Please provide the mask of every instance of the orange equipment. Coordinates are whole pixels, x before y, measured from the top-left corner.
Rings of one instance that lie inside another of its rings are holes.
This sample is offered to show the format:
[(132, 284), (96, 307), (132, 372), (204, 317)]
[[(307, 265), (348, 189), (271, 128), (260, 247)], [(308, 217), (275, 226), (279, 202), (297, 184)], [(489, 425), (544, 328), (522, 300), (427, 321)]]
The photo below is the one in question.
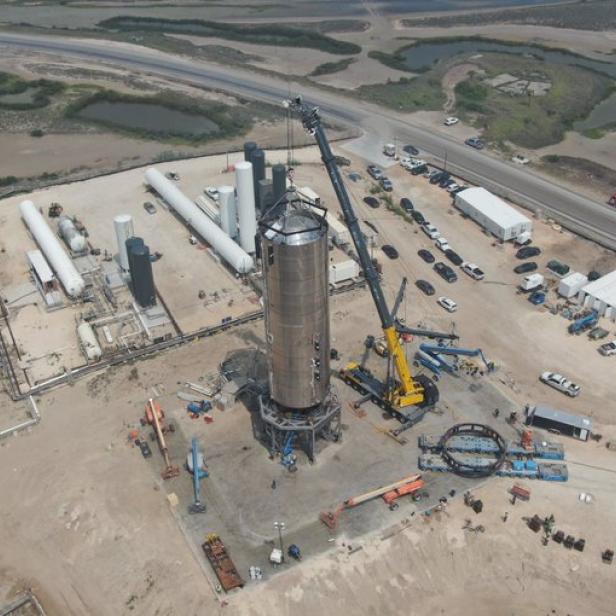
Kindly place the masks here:
[(421, 478), (416, 480), (408, 483), (399, 488), (393, 490), (382, 495), (383, 500), (390, 506), (392, 506), (396, 500), (402, 496), (416, 493), (418, 491), (424, 487), (424, 482)]
[(533, 434), (531, 430), (524, 430), (521, 437), (521, 443), (523, 448), (527, 450), (532, 450), (534, 447), (533, 438)]
[(344, 510), (354, 507), (367, 501), (417, 481), (422, 477), (419, 475), (413, 475), (402, 479), (392, 484), (378, 488), (355, 497), (350, 498), (344, 501), (333, 511), (327, 512), (322, 512), (318, 518), (333, 531), (336, 527), (338, 518)]
[(162, 479), (168, 479), (179, 475), (179, 467), (171, 465), (167, 447), (163, 433), (166, 431), (172, 431), (164, 425), (164, 414), (159, 404), (149, 399), (145, 409), (145, 420), (148, 424), (153, 426), (158, 439), (159, 446), (165, 462), (165, 468), (161, 473)]

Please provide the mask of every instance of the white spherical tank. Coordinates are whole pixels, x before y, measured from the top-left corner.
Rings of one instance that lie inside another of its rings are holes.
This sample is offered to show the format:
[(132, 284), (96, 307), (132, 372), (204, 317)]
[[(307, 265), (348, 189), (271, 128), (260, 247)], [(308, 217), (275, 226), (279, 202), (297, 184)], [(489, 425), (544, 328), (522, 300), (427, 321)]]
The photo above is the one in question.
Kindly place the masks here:
[(115, 216), (113, 220), (118, 247), (118, 257), (120, 265), (123, 271), (128, 272), (129, 270), (129, 263), (126, 245), (126, 240), (134, 236), (134, 228), (132, 216), (125, 214)]
[(192, 227), (217, 251), (219, 255), (239, 273), (247, 273), (253, 269), (254, 265), (253, 258), (241, 248), (209, 218), (169, 180), (155, 168), (149, 168), (145, 174), (146, 182), (155, 189), (162, 198)]
[(32, 201), (26, 200), (19, 205), (22, 218), (64, 287), (68, 295), (75, 298), (80, 296), (85, 288), (85, 282), (66, 253), (56, 236), (35, 206)]
[(240, 244), (245, 251), (250, 254), (255, 254), (255, 239), (257, 227), (256, 218), (253, 174), (252, 163), (243, 161), (235, 165), (237, 197), (237, 205), (239, 225), (239, 232)]
[(237, 211), (236, 206), (235, 191), (232, 186), (220, 186), (218, 190), (220, 197), (220, 214), (221, 228), (228, 235), (234, 239), (237, 235)]
[(84, 252), (87, 248), (87, 240), (77, 229), (72, 219), (67, 216), (61, 216), (59, 220), (58, 227), (60, 234), (73, 252), (80, 253)]
[(86, 322), (82, 322), (77, 329), (79, 339), (85, 354), (88, 360), (97, 361), (102, 357), (102, 351), (97, 339), (94, 331), (90, 324)]

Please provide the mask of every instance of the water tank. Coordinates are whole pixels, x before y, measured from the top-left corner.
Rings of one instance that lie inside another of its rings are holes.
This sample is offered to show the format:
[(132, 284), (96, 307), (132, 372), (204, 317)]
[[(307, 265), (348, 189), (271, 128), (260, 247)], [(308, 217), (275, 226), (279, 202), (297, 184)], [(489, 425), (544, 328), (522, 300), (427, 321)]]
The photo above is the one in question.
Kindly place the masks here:
[(328, 298), (328, 254), (327, 223), (323, 216), (300, 206), (295, 200), (260, 220), (259, 237), (264, 278), (264, 302), (269, 383), (271, 396), (280, 406), (298, 410), (311, 408), (323, 401), (328, 391), (329, 383), (329, 354), (330, 350)]
[(131, 263), (131, 278), (133, 286), (133, 294), (138, 304), (143, 307), (150, 307), (156, 303), (156, 296), (153, 278), (152, 265), (148, 246), (141, 245), (131, 247), (130, 265)]
[(272, 168), (273, 199), (274, 203), (278, 202), (285, 193), (286, 191), (286, 169), (285, 165), (281, 164), (275, 164)]
[(252, 164), (249, 162), (240, 162), (235, 165), (238, 216), (240, 245), (245, 252), (251, 254), (255, 253), (256, 218), (253, 173)]
[(258, 186), (260, 181), (265, 179), (265, 153), (262, 149), (258, 148), (251, 152), (251, 162), (253, 166), (253, 180), (255, 191), (255, 201), (258, 202)]
[(59, 279), (68, 295), (75, 298), (80, 296), (85, 288), (85, 282), (77, 270), (56, 236), (32, 201), (26, 200), (19, 205), (22, 218)]
[(77, 329), (78, 336), (83, 350), (88, 360), (97, 361), (102, 357), (102, 351), (97, 339), (94, 331), (90, 324), (86, 322), (82, 322)]
[(237, 212), (235, 194), (235, 189), (231, 186), (221, 186), (218, 188), (219, 196), (221, 229), (228, 235), (234, 239), (237, 235)]
[(58, 229), (61, 236), (72, 251), (76, 253), (83, 253), (87, 248), (87, 240), (77, 229), (72, 219), (67, 216), (62, 216), (59, 218)]
[(114, 216), (113, 222), (118, 246), (118, 259), (122, 270), (128, 272), (130, 268), (126, 246), (126, 241), (130, 238), (134, 236), (134, 229), (132, 216), (125, 214)]
[(249, 141), (244, 143), (244, 160), (250, 163), (251, 159), (252, 153), (258, 147), (256, 143), (251, 141)]

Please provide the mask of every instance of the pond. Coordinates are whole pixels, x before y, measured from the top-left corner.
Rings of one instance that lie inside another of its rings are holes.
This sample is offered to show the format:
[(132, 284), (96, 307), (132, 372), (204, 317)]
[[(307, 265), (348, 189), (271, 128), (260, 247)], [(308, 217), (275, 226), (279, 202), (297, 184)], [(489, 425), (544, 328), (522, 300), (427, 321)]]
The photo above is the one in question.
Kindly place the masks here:
[(587, 118), (577, 122), (574, 125), (575, 130), (582, 131), (603, 127), (616, 124), (616, 94), (613, 94), (594, 107), (592, 111)]
[(572, 66), (576, 65), (598, 71), (616, 78), (616, 62), (603, 62), (579, 56), (556, 50), (549, 50), (528, 45), (516, 45), (490, 41), (470, 40), (462, 40), (447, 42), (425, 42), (412, 46), (400, 52), (405, 58), (407, 67), (413, 71), (425, 71), (441, 60), (446, 60), (461, 54), (470, 54), (487, 52), (506, 53), (518, 55), (530, 55), (549, 63)]
[(153, 103), (138, 103), (115, 101), (99, 101), (90, 104), (78, 111), (75, 117), (112, 125), (127, 129), (137, 129), (154, 133), (190, 137), (195, 137), (213, 134), (219, 131), (219, 126), (213, 121), (202, 115), (190, 113)]
[(30, 105), (33, 103), (36, 96), (39, 91), (39, 87), (31, 87), (21, 92), (13, 94), (6, 94), (0, 95), (0, 105), (24, 105), (22, 104)]

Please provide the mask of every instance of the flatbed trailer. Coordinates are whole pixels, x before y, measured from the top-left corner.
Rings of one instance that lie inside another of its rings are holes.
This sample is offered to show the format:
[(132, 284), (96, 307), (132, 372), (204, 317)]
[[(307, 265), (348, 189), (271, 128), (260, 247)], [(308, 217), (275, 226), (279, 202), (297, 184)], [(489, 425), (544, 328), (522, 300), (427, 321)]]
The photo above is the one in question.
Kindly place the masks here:
[(223, 589), (227, 592), (235, 588), (239, 588), (243, 587), (245, 582), (241, 577), (229, 555), (226, 548), (218, 535), (212, 533), (207, 536), (206, 540), (202, 545), (205, 555), (212, 566)]
[[(506, 457), (511, 458), (533, 458), (559, 460), (564, 460), (564, 449), (561, 443), (543, 441), (533, 441), (532, 448), (525, 448), (520, 442), (506, 442)], [(460, 434), (453, 436), (448, 440), (448, 450), (463, 453), (494, 454), (498, 452), (498, 446), (494, 440), (486, 437), (480, 437)], [(418, 437), (419, 447), (423, 450), (439, 453), (441, 449), (441, 437), (423, 434)]]
[[(548, 481), (568, 481), (567, 465), (559, 463), (543, 462), (536, 463), (531, 460), (524, 461), (508, 460), (493, 474), (498, 476), (528, 479), (536, 479)], [(440, 455), (432, 453), (419, 455), (418, 463), (419, 469), (423, 471), (452, 472), (452, 470)], [(463, 456), (459, 459), (467, 461), (475, 466), (487, 466), (495, 461), (495, 458), (471, 456)]]

